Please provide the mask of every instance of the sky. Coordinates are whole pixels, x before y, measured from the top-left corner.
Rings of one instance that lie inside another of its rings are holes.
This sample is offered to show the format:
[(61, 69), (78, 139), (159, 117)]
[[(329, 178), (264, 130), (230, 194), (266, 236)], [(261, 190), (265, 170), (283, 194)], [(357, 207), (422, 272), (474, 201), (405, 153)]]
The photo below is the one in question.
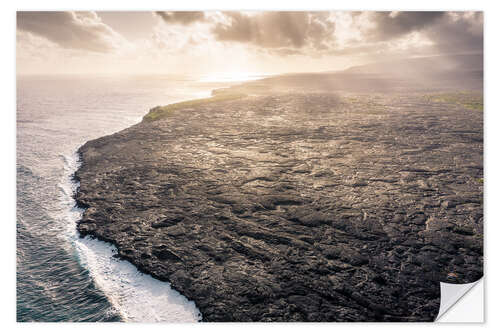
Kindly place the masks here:
[(219, 11), (193, 12), (32, 12), (17, 12), (16, 46), (17, 74), (125, 74), (179, 74), (183, 75), (268, 74), (299, 72), (333, 71), (373, 62), (412, 57), (483, 53), (483, 12), (361, 12), (342, 11), (290, 12), (266, 11), (232, 12)]

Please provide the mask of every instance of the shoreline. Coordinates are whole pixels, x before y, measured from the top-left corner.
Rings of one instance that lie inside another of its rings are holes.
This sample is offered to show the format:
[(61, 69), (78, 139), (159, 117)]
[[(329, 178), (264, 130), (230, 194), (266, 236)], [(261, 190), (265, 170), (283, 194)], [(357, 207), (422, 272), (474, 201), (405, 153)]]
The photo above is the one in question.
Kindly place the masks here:
[[(163, 301), (167, 301), (171, 298), (175, 302), (184, 302), (186, 308), (191, 307), (193, 301), (187, 299), (183, 300), (184, 296), (172, 289), (170, 284), (160, 280), (156, 279), (147, 272), (141, 271), (127, 260), (117, 259), (118, 250), (113, 243), (94, 236), (81, 236), (77, 228), (78, 222), (82, 218), (85, 208), (79, 207), (74, 197), (79, 190), (79, 181), (73, 177), (81, 164), (79, 155), (75, 151), (76, 162), (72, 171), (64, 176), (72, 187), (72, 192), (69, 196), (73, 203), (73, 209), (79, 209), (79, 215), (77, 219), (68, 217), (68, 221), (72, 221), (72, 226), (68, 236), (72, 245), (78, 256), (79, 263), (89, 271), (94, 281), (106, 296), (123, 322), (158, 322), (162, 319), (153, 319), (150, 314), (146, 315), (139, 313), (133, 308), (127, 307), (123, 302), (125, 298), (132, 298), (142, 297), (144, 302), (150, 301), (151, 297), (164, 297)], [(136, 293), (124, 295), (119, 285), (126, 282), (136, 289), (140, 287), (150, 294), (147, 298)], [(190, 320), (187, 316), (174, 313), (176, 312), (167, 311), (167, 317), (180, 317), (182, 323)], [(193, 313), (193, 318), (200, 322), (202, 315), (195, 306), (188, 311)], [(172, 311), (178, 311), (177, 304)], [(120, 279), (119, 283), (115, 280)], [(175, 322), (180, 320), (171, 320)]]
[[(81, 240), (73, 240), (72, 244), (78, 254), (80, 260), (88, 261), (88, 258), (80, 258), (86, 255), (82, 253), (82, 245), (74, 242), (83, 242), (87, 245), (94, 248), (98, 247), (102, 244), (90, 244), (93, 242), (101, 242), (106, 248), (110, 248), (111, 252), (110, 257), (116, 258), (125, 264), (131, 265), (138, 272), (146, 277), (146, 279), (150, 278), (163, 284), (166, 284), (168, 294), (174, 293), (168, 297), (181, 298), (185, 298), (187, 303), (193, 303), (195, 302), (181, 294), (176, 290), (171, 288), (171, 283), (167, 280), (163, 279), (159, 276), (155, 276), (150, 272), (134, 265), (118, 254), (118, 249), (112, 239), (104, 238), (97, 235), (82, 235), (78, 229), (78, 225), (87, 207), (79, 202), (76, 198), (80, 184), (80, 179), (75, 175), (81, 166), (82, 154), (81, 156), (80, 148), (85, 145), (88, 141), (77, 147), (74, 153), (77, 161), (71, 172), (65, 176), (74, 188), (70, 196), (73, 202), (73, 207), (82, 211), (79, 216), (74, 222), (75, 237)], [(137, 122), (125, 128), (98, 138), (90, 140), (91, 141), (111, 136), (138, 125), (143, 122), (145, 117), (153, 110), (151, 109), (143, 116), (138, 118)], [(107, 295), (115, 308), (125, 322), (130, 320), (120, 305), (111, 295)], [(232, 86), (213, 88), (207, 98), (213, 98), (217, 93), (217, 91), (231, 89)], [(192, 101), (196, 101), (199, 99), (190, 99), (186, 100), (180, 100), (166, 105), (171, 105), (180, 104)], [(202, 315), (195, 305), (197, 321), (202, 321)], [(79, 263), (90, 271), (92, 275), (96, 274), (87, 264)], [(186, 322), (185, 318), (180, 322)], [(73, 237), (70, 233), (69, 238)], [(176, 320), (169, 322), (176, 322)], [(168, 291), (169, 288), (172, 292)]]
[[(432, 321), (439, 311), (439, 280), (461, 283), (482, 277), (482, 266), (468, 266), (452, 260), (457, 248), (464, 248), (464, 257), (482, 260), (481, 225), (463, 221), (467, 216), (456, 207), (467, 204), (480, 220), (482, 185), (473, 181), (482, 175), (477, 127), (481, 110), (462, 111), (471, 103), (452, 100), (425, 102), (432, 107), (416, 109), (413, 105), (422, 105), (422, 95), (402, 94), (404, 105), (387, 95), (346, 99), (336, 94), (275, 88), (267, 95), (257, 95), (254, 91), (266, 91), (260, 83), (253, 83), (246, 98), (198, 105), (186, 112), (176, 112), (152, 122), (141, 122), (115, 134), (87, 142), (77, 150), (83, 162), (73, 177), (84, 184), (75, 195), (77, 206), (88, 209), (78, 225), (79, 236), (89, 235), (117, 246), (117, 256), (159, 280), (167, 282), (188, 299), (194, 301), (206, 321)], [(424, 122), (437, 109), (446, 116), (462, 117), (465, 121), (451, 124), (457, 133), (467, 131), (475, 134), (470, 138), (461, 137), (476, 155), (465, 155), (465, 148), (455, 146), (456, 136), (439, 136), (450, 124), (438, 120), (441, 130), (433, 134), (404, 124), (409, 117), (415, 123)], [(471, 180), (464, 185), (471, 197), (458, 197), (428, 188), (428, 181), (450, 185), (454, 176)], [(437, 140), (473, 165), (472, 169), (451, 167), (453, 159), (432, 149), (423, 149)], [(404, 198), (410, 195), (415, 200), (423, 200), (428, 192), (441, 205), (416, 206)], [(383, 139), (388, 128), (395, 137), (405, 132), (404, 142)], [(392, 191), (402, 207), (394, 207), (394, 200), (383, 193)], [(415, 161), (394, 165), (402, 155)], [(452, 212), (459, 223), (441, 220)], [(348, 165), (365, 166), (356, 175)], [(401, 265), (411, 267), (393, 276)], [(366, 167), (366, 158), (379, 167)], [(367, 142), (379, 144), (366, 151)], [(410, 258), (410, 263), (402, 263), (401, 255)], [(422, 259), (421, 248), (431, 251)], [(405, 146), (417, 145), (414, 153)], [(377, 295), (382, 291), (388, 294), (382, 298)], [(378, 172), (389, 167), (391, 172)], [(314, 157), (314, 165), (306, 162)], [(410, 170), (407, 165), (418, 165)], [(307, 151), (305, 155), (296, 146)]]

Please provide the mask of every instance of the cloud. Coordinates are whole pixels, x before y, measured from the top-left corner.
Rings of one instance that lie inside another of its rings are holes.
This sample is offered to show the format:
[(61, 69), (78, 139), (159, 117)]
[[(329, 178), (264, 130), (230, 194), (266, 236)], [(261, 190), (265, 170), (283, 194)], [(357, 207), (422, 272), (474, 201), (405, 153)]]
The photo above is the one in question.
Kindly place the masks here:
[(112, 51), (117, 48), (119, 44), (125, 42), (124, 38), (107, 25), (102, 22), (98, 15), (94, 12), (44, 12), (22, 11), (17, 13), (17, 29), (43, 37), (64, 48), (84, 50), (103, 53)]
[(162, 11), (158, 11), (154, 13), (159, 16), (167, 23), (186, 25), (188, 25), (198, 21), (205, 21), (205, 13), (201, 11), (178, 11), (172, 12)]
[(434, 41), (436, 49), (442, 53), (483, 53), (483, 12), (449, 12), (440, 20), (426, 30), (427, 35)]
[(217, 41), (230, 41), (249, 44), (258, 47), (271, 49), (275, 48), (280, 50), (287, 49), (300, 49), (306, 47), (310, 47), (314, 49), (321, 49), (327, 47), (327, 44), (334, 40), (335, 23), (329, 20), (329, 12), (261, 12), (250, 14), (246, 14), (239, 12), (225, 12), (226, 22), (220, 22), (216, 23), (212, 30)]
[(387, 40), (397, 38), (409, 33), (423, 29), (440, 19), (447, 13), (445, 12), (419, 11), (408, 11), (406, 12), (372, 12), (371, 19), (376, 27), (368, 35), (369, 39), (382, 40)]
[[(277, 11), (239, 12), (156, 12), (167, 24), (169, 40), (173, 40), (172, 34), (193, 35), (200, 35), (205, 43), (212, 41), (223, 42), (227, 48), (232, 44), (245, 47), (249, 50), (279, 56), (293, 56), (298, 55), (314, 57), (327, 56), (380, 56), (392, 54), (396, 57), (451, 52), (459, 53), (473, 50), (482, 51), (482, 14), (465, 12), (457, 13), (429, 11), (385, 12), (289, 12)], [(203, 25), (192, 25), (196, 22), (203, 22)]]
[(372, 29), (365, 32), (365, 40), (370, 41), (388, 41), (400, 38), (406, 38), (410, 35), (418, 32), (434, 43), (434, 49), (441, 53), (458, 53), (483, 52), (483, 12), (409, 12), (374, 12), (369, 18), (375, 26)]
[(350, 12), (349, 14), (335, 15), (337, 27), (337, 37), (342, 43), (327, 51), (331, 55), (358, 55), (363, 54), (377, 58), (390, 57), (398, 58), (402, 57), (448, 54), (483, 53), (483, 12)]
[[(141, 68), (148, 72), (158, 69), (168, 71), (191, 71), (240, 70), (252, 67), (254, 71), (281, 71), (341, 69), (352, 65), (418, 56), (481, 53), (483, 48), (483, 14), (479, 12), (323, 12), (230, 12), (210, 11), (206, 12), (175, 12), (147, 13), (145, 19), (149, 23), (132, 29), (128, 27), (137, 23), (131, 13), (122, 16), (117, 12), (112, 20), (103, 13), (87, 12), (17, 12), (17, 42), (16, 47), (20, 70), (26, 72), (38, 72), (50, 69), (57, 72), (95, 69), (99, 66), (105, 72), (116, 70), (130, 71), (133, 67), (139, 73)], [(135, 31), (139, 31), (140, 38), (133, 38)], [(480, 67), (474, 63), (470, 67)]]

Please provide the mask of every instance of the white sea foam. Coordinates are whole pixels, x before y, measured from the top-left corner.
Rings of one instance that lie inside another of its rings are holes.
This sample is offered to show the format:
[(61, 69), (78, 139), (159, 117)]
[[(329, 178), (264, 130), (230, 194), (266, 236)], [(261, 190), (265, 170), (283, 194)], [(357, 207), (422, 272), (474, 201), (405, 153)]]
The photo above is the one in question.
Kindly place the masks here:
[(159, 281), (146, 274), (141, 273), (130, 263), (112, 257), (116, 252), (116, 248), (110, 244), (89, 237), (79, 238), (76, 229), (76, 221), (81, 218), (83, 210), (76, 208), (73, 195), (79, 185), (72, 181), (71, 176), (78, 167), (78, 157), (75, 152), (74, 156), (65, 156), (65, 177), (60, 186), (62, 195), (61, 202), (65, 209), (68, 229), (66, 235), (74, 246), (82, 265), (88, 269), (97, 286), (102, 290), (116, 310), (126, 321), (143, 322), (195, 322), (201, 319), (201, 314), (193, 302), (171, 288), (169, 283)]

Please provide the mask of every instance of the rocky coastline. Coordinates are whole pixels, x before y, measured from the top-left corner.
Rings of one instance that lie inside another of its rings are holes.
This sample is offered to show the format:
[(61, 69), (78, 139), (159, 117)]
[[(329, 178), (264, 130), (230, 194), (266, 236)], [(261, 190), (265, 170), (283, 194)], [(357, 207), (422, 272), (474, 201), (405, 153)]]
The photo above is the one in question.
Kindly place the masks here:
[(206, 321), (433, 321), (439, 310), (439, 282), (464, 283), (476, 281), (483, 273), (483, 114), (477, 106), (478, 92), (368, 91), (334, 92), (327, 88), (306, 89), (295, 84), (276, 89), (280, 85), (266, 81), (233, 88), (234, 92), (246, 94), (240, 98), (203, 103), (178, 109), (159, 119), (142, 122), (115, 134), (87, 142), (78, 151), (82, 163), (74, 177), (81, 183), (74, 200), (85, 211), (77, 226), (80, 235), (94, 237), (116, 245), (117, 256), (156, 278), (171, 283), (172, 287), (196, 303)]

